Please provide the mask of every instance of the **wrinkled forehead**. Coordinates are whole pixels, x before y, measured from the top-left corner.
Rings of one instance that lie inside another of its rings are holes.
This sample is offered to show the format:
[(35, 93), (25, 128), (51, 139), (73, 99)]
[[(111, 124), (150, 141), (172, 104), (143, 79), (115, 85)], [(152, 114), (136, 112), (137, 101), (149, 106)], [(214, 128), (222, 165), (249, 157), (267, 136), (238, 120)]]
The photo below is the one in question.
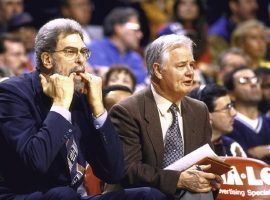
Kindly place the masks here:
[(78, 33), (74, 33), (70, 34), (60, 34), (57, 39), (56, 47), (60, 47), (64, 48), (69, 46), (70, 47), (74, 47), (81, 48), (87, 46), (84, 43), (84, 42)]

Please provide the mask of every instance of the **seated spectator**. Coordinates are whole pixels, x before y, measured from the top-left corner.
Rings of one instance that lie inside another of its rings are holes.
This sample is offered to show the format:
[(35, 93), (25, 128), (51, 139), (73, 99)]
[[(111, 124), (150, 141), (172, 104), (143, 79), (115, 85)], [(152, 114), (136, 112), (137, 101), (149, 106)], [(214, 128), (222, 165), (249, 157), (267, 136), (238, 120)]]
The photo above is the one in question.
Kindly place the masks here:
[(229, 137), (225, 136), (233, 130), (233, 125), (234, 119), (236, 112), (234, 108), (229, 95), (224, 87), (215, 84), (211, 84), (201, 88), (199, 88), (193, 91), (197, 93), (197, 99), (204, 102), (207, 106), (210, 113), (210, 121), (212, 128), (212, 136), (211, 141), (214, 146), (215, 153), (220, 156), (232, 156), (247, 157), (245, 152), (239, 144)]
[(139, 48), (139, 44), (142, 37), (142, 33), (140, 27), (137, 11), (132, 8), (127, 7), (123, 8), (116, 8), (111, 11), (106, 17), (104, 23), (104, 33), (107, 37), (102, 40), (93, 41), (89, 47), (92, 53), (91, 57), (88, 61), (94, 68), (99, 75), (103, 76), (113, 64), (124, 64), (128, 66), (134, 74), (137, 80), (137, 84), (141, 84), (145, 82), (146, 76), (146, 71), (143, 60), (142, 56), (138, 54), (135, 50)]
[(112, 106), (121, 101), (132, 95), (132, 92), (130, 88), (126, 86), (122, 85), (111, 85), (103, 88), (103, 99), (104, 105), (107, 110), (110, 110)]
[(197, 63), (204, 62), (209, 63), (210, 61), (207, 55), (208, 52), (207, 47), (207, 24), (205, 20), (203, 4), (201, 0), (176, 0), (173, 6), (173, 17), (174, 21), (181, 23), (183, 27), (186, 32), (185, 36), (186, 35), (191, 38), (194, 43), (196, 44), (196, 48), (194, 48), (194, 57)]
[(9, 20), (8, 31), (18, 37), (20, 37), (25, 47), (28, 59), (26, 65), (26, 72), (30, 72), (34, 70), (35, 63), (34, 58), (34, 42), (36, 34), (36, 30), (34, 26), (34, 21), (32, 17), (29, 13), (24, 12), (24, 13), (19, 14), (14, 16)]
[(252, 19), (256, 19), (256, 12), (258, 8), (257, 0), (228, 0), (227, 3), (228, 1), (229, 12), (224, 15), (223, 15), (218, 19), (216, 21), (209, 29), (208, 33), (209, 37), (209, 47), (210, 53), (214, 63), (216, 64), (218, 58), (221, 52), (228, 48), (229, 48), (231, 39), (232, 32), (233, 32), (237, 25), (247, 20)]
[(122, 85), (127, 87), (133, 92), (135, 91), (136, 81), (136, 79), (134, 75), (129, 68), (125, 65), (113, 65), (105, 75), (104, 80), (104, 86), (118, 85)]
[(237, 110), (237, 114), (235, 118), (233, 132), (227, 136), (232, 138), (240, 144), (248, 155), (255, 158), (264, 160), (265, 162), (270, 163), (270, 121), (258, 110), (258, 105), (262, 98), (262, 91), (260, 85), (260, 80), (250, 68), (246, 67), (241, 67), (235, 69), (224, 77), (224, 86), (228, 89), (232, 99), (235, 104), (235, 109)]
[(5, 72), (6, 70), (6, 74), (8, 77), (13, 76), (18, 76), (25, 72), (27, 60), (27, 58), (24, 45), (21, 39), (11, 34), (2, 34), (4, 35), (0, 35), (0, 68), (2, 68)]
[(267, 45), (265, 35), (265, 26), (260, 22), (256, 20), (249, 20), (245, 22), (244, 22), (237, 27), (234, 31), (232, 35), (231, 41), (231, 45), (234, 47), (242, 48), (246, 54), (250, 57), (251, 61), (249, 66), (253, 69), (255, 69), (260, 66), (263, 67), (270, 67), (270, 61), (266, 61), (265, 59), (266, 49)]
[(118, 183), (123, 176), (124, 166), (122, 147), (119, 137), (104, 107), (102, 100), (102, 79), (89, 73), (85, 72), (85, 65), (90, 53), (83, 41), (82, 29), (78, 22), (70, 19), (55, 19), (47, 23), (38, 31), (35, 42), (35, 51), (37, 67), (37, 71), (9, 79), (0, 83), (0, 173), (1, 177), (0, 188), (0, 199), (51, 200), (157, 200), (165, 200), (165, 195), (153, 188), (138, 188), (123, 190), (96, 196), (87, 196), (83, 182), (87, 162), (91, 165), (95, 175), (102, 180), (111, 183)]
[(243, 49), (235, 47), (233, 47), (223, 51), (220, 55), (218, 59), (218, 78), (217, 82), (221, 84), (223, 80), (225, 75), (233, 70), (238, 67), (245, 66), (249, 66), (251, 61), (249, 56), (243, 51)]
[(259, 105), (259, 110), (263, 113), (269, 118), (270, 118), (270, 69), (268, 68), (260, 67), (255, 70), (256, 75), (260, 78), (261, 82), (261, 86), (263, 95), (262, 100)]

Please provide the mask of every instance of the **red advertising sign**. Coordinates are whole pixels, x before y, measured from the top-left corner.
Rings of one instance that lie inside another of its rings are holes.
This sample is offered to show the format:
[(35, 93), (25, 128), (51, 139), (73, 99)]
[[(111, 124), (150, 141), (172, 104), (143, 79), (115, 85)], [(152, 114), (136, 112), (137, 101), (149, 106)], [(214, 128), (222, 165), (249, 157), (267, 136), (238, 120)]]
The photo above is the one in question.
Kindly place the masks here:
[(223, 180), (223, 183), (220, 189), (219, 194), (217, 199), (220, 200), (263, 200), (270, 199), (270, 166), (267, 164), (259, 160), (249, 158), (231, 157), (227, 157), (225, 162), (232, 165), (232, 170), (222, 176)]

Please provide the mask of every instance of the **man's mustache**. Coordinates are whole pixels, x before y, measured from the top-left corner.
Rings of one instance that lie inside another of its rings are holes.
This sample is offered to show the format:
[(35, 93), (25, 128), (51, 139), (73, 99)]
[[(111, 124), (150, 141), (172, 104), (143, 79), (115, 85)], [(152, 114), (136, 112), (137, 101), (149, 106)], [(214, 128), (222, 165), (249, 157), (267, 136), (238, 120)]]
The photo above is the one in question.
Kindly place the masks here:
[(75, 67), (71, 69), (69, 74), (74, 73), (76, 73), (78, 75), (81, 73), (85, 73), (85, 67), (83, 66), (75, 66)]

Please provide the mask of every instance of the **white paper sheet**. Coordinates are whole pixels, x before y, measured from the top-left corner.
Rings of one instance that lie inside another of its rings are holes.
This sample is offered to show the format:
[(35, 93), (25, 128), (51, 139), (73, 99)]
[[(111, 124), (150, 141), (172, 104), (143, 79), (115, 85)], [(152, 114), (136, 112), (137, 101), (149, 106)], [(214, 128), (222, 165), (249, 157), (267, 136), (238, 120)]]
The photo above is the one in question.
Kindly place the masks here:
[(206, 157), (218, 157), (208, 144), (206, 144), (186, 155), (165, 168), (165, 169), (172, 170), (182, 171), (190, 167), (196, 163), (197, 162)]

